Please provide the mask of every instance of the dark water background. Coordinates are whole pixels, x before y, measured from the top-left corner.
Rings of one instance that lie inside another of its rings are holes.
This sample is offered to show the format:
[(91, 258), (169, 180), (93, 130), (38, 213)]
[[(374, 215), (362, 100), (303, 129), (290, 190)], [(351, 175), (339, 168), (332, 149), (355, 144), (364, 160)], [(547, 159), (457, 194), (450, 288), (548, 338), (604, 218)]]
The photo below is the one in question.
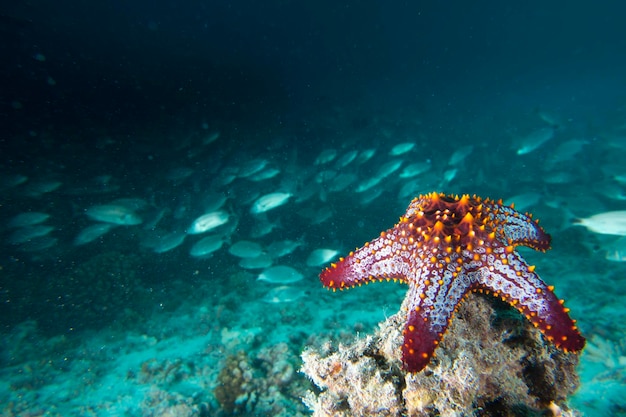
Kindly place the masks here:
[(339, 2), (245, 1), (223, 2), (136, 2), (96, 1), (87, 3), (35, 1), (2, 6), (2, 120), (4, 135), (73, 127), (115, 129), (123, 133), (151, 126), (162, 131), (200, 123), (204, 118), (295, 125), (313, 112), (336, 106), (362, 106), (363, 118), (371, 118), (376, 111), (394, 112), (407, 107), (417, 107), (431, 116), (434, 123), (451, 124), (506, 106), (542, 105), (592, 109), (616, 99), (615, 81), (623, 83), (625, 39), (621, 17), (625, 9), (621, 2), (527, 2), (513, 4), (491, 1), (467, 2)]

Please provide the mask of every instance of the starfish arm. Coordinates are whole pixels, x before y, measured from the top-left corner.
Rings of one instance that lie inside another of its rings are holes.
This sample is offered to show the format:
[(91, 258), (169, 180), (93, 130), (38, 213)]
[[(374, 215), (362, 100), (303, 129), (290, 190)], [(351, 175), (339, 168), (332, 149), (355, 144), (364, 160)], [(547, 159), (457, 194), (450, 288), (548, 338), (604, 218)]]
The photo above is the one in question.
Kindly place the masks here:
[(336, 289), (349, 288), (375, 280), (392, 279), (406, 282), (412, 262), (410, 253), (403, 247), (396, 232), (390, 229), (389, 233), (384, 233), (379, 237), (361, 247), (324, 270), (320, 275), (320, 279), (323, 285), (329, 288)]
[(482, 288), (492, 292), (517, 309), (541, 331), (549, 341), (565, 351), (581, 351), (586, 342), (577, 329), (575, 323), (568, 315), (568, 310), (552, 291), (552, 287), (548, 287), (525, 261), (514, 251), (507, 253), (506, 248), (496, 248), (488, 261), (488, 266), (480, 268), (477, 272), (476, 277), (478, 288)]
[(442, 270), (425, 267), (420, 271), (419, 285), (410, 285), (405, 304), (408, 310), (407, 315), (407, 323), (404, 330), (403, 357), (403, 362), (406, 370), (412, 372), (418, 372), (426, 366), (447, 329), (452, 318), (454, 312), (467, 293), (473, 287), (474, 281), (471, 275), (455, 276), (453, 267), (448, 266)]
[(491, 215), (500, 226), (500, 230), (507, 244), (516, 246), (519, 245), (527, 246), (538, 250), (545, 251), (550, 248), (551, 236), (528, 215), (520, 213), (509, 207), (493, 204)]
[(402, 349), (402, 359), (405, 369), (410, 372), (418, 372), (425, 368), (429, 362), (441, 338), (447, 324), (442, 329), (435, 329), (432, 325), (429, 309), (425, 307), (417, 287), (411, 285), (407, 295), (407, 306), (408, 310), (407, 315), (407, 321), (403, 331), (404, 339)]

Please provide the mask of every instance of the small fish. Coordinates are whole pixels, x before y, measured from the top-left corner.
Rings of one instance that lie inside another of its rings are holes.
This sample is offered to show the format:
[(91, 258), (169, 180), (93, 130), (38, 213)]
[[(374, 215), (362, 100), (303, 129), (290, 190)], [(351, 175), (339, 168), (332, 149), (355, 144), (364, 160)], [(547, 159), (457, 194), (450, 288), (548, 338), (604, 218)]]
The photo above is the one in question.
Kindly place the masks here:
[(44, 194), (50, 193), (58, 189), (63, 183), (59, 181), (49, 180), (43, 180), (45, 181), (33, 182), (27, 184), (25, 189), (23, 190), (25, 195), (29, 197), (40, 197)]
[(315, 182), (318, 183), (323, 183), (328, 182), (332, 180), (337, 176), (338, 172), (334, 170), (322, 170), (315, 175)]
[(257, 257), (253, 258), (242, 258), (239, 263), (239, 266), (245, 269), (258, 269), (267, 268), (271, 266), (273, 262), (272, 258), (266, 254), (262, 254)]
[(299, 247), (303, 245), (302, 241), (288, 240), (279, 241), (273, 242), (268, 246), (267, 250), (269, 255), (273, 258), (278, 258), (292, 253)]
[(383, 188), (378, 188), (370, 192), (363, 194), (359, 201), (361, 205), (365, 206), (369, 204), (373, 201), (377, 199), (384, 192)]
[(335, 168), (340, 169), (345, 167), (351, 163), (357, 156), (358, 155), (358, 151), (354, 150), (352, 150), (343, 155), (338, 159), (337, 160), (335, 164)]
[(132, 210), (122, 205), (110, 204), (108, 205), (101, 205), (93, 206), (86, 210), (86, 215), (92, 219), (98, 221), (120, 225), (136, 225), (142, 223), (142, 219)]
[(245, 240), (241, 240), (232, 245), (228, 250), (231, 255), (242, 258), (254, 258), (259, 256), (264, 253), (263, 248), (261, 245), (255, 242)]
[(354, 174), (350, 173), (342, 173), (337, 176), (328, 186), (328, 190), (334, 192), (338, 192), (343, 190), (358, 180), (358, 176)]
[(600, 234), (622, 236), (626, 236), (626, 211), (611, 211), (603, 213), (597, 214), (587, 218), (574, 219), (574, 225), (587, 227), (586, 228), (591, 231)]
[(450, 165), (456, 165), (458, 164), (467, 158), (472, 152), (475, 146), (471, 145), (467, 145), (459, 148), (455, 150), (455, 151), (451, 156), (448, 163)]
[(361, 164), (368, 161), (369, 160), (375, 155), (376, 151), (375, 149), (368, 149), (361, 151), (356, 161), (357, 164)]
[(328, 263), (336, 257), (339, 251), (332, 249), (321, 248), (323, 249), (317, 249), (311, 252), (306, 261), (306, 265), (313, 267), (324, 265)]
[(281, 172), (279, 169), (275, 168), (267, 168), (247, 178), (250, 180), (256, 182), (262, 181), (264, 180), (273, 178)]
[(249, 237), (253, 238), (257, 238), (268, 235), (274, 230), (281, 227), (280, 220), (274, 221), (270, 221), (265, 217), (261, 216), (258, 221), (253, 224), (251, 232)]
[(431, 160), (426, 160), (428, 161), (414, 163), (407, 166), (400, 172), (399, 177), (402, 178), (411, 178), (419, 175), (430, 170), (431, 166)]
[(516, 152), (518, 155), (522, 155), (527, 154), (537, 149), (545, 143), (554, 137), (555, 132), (555, 128), (551, 127), (543, 127), (545, 128), (538, 129), (532, 132), (527, 136), (522, 139), (518, 148)]
[(397, 160), (392, 160), (386, 163), (381, 166), (380, 167), (376, 175), (376, 177), (380, 178), (384, 178), (388, 176), (397, 170), (401, 167), (404, 161), (399, 159), (395, 159)]
[(449, 183), (450, 182), (456, 177), (458, 170), (457, 168), (447, 169), (443, 174), (443, 179), (445, 183)]
[(24, 183), (28, 180), (28, 177), (23, 175), (17, 174), (11, 174), (13, 175), (8, 175), (0, 177), (0, 189), (11, 188), (16, 187)]
[(226, 196), (221, 193), (212, 192), (202, 197), (202, 208), (206, 213), (220, 210), (228, 200)]
[(396, 145), (389, 151), (389, 155), (392, 156), (396, 156), (404, 154), (410, 151), (415, 147), (415, 143), (409, 142), (405, 142), (407, 143), (401, 143)]
[(539, 111), (538, 114), (539, 118), (544, 122), (550, 126), (554, 128), (560, 127), (561, 123), (561, 122), (559, 118), (555, 115), (547, 112), (548, 111)]
[(205, 146), (210, 144), (217, 140), (220, 136), (220, 132), (218, 131), (214, 131), (205, 136), (202, 140), (202, 145)]
[(170, 232), (158, 237), (153, 248), (152, 248), (155, 253), (164, 253), (174, 249), (179, 246), (184, 242), (186, 235), (185, 233), (175, 232)]
[(196, 242), (192, 247), (190, 251), (190, 256), (198, 258), (204, 258), (209, 256), (218, 250), (222, 247), (224, 242), (221, 236), (211, 235), (203, 238)]
[(612, 178), (619, 183), (623, 185), (626, 185), (626, 174), (615, 174), (617, 175), (613, 175)]
[(574, 139), (561, 143), (548, 157), (547, 161), (549, 166), (553, 166), (561, 162), (569, 161), (577, 154), (583, 149), (583, 147), (589, 143), (587, 140), (581, 139)]
[(73, 243), (77, 246), (83, 245), (91, 242), (101, 237), (110, 231), (115, 225), (111, 223), (97, 223), (89, 226), (80, 231), (75, 238)]
[(337, 150), (333, 149), (326, 149), (321, 152), (316, 159), (314, 163), (316, 165), (323, 165), (328, 163), (335, 159), (337, 155)]
[(267, 194), (257, 199), (252, 206), (250, 210), (252, 214), (256, 214), (263, 213), (285, 204), (292, 195), (291, 193), (275, 192), (277, 193), (273, 193)]
[(12, 233), (8, 239), (9, 243), (16, 245), (26, 243), (36, 238), (42, 237), (47, 235), (55, 229), (51, 226), (41, 225), (34, 225), (21, 228), (17, 229), (14, 233)]
[(505, 205), (509, 205), (514, 204), (515, 210), (522, 212), (526, 211), (532, 207), (538, 204), (541, 198), (541, 194), (534, 192), (526, 192), (528, 193), (518, 194), (504, 201)]
[(278, 265), (266, 269), (261, 272), (257, 278), (257, 280), (261, 281), (265, 281), (271, 283), (277, 283), (284, 284), (296, 282), (302, 280), (304, 277), (300, 272), (293, 268), (289, 266), (283, 265)]
[(263, 298), (262, 301), (269, 303), (286, 303), (295, 301), (307, 295), (307, 292), (300, 288), (289, 286), (283, 285), (271, 289)]
[(228, 213), (222, 210), (217, 210), (203, 215), (194, 220), (190, 226), (187, 230), (187, 234), (199, 234), (207, 232), (216, 228), (228, 222), (230, 217)]
[(240, 167), (237, 176), (240, 178), (246, 178), (258, 173), (265, 168), (269, 161), (265, 159), (258, 158), (247, 162)]
[(359, 183), (355, 189), (355, 192), (360, 193), (367, 191), (377, 185), (382, 181), (382, 177), (371, 177), (366, 180)]
[(314, 211), (311, 216), (310, 219), (311, 224), (320, 224), (332, 217), (333, 213), (332, 209), (328, 206), (325, 205)]
[(626, 201), (626, 191), (620, 183), (602, 183), (594, 185), (594, 191), (608, 198), (615, 200), (622, 201)]
[(31, 226), (42, 223), (47, 220), (50, 216), (49, 214), (40, 212), (25, 212), (19, 214), (15, 216), (8, 222), (7, 227), (10, 228), (17, 228), (22, 227)]

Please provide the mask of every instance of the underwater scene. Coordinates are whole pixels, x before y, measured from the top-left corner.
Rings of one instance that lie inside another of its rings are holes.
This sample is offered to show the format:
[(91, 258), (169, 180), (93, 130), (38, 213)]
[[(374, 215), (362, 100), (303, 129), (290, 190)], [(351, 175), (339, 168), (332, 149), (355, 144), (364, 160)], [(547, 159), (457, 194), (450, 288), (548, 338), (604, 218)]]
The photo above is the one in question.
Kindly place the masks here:
[(236, 1), (77, 2), (36, 0), (0, 6), (0, 362), (0, 416), (343, 416), (626, 416), (626, 65), (626, 7), (620, 2), (464, 2)]

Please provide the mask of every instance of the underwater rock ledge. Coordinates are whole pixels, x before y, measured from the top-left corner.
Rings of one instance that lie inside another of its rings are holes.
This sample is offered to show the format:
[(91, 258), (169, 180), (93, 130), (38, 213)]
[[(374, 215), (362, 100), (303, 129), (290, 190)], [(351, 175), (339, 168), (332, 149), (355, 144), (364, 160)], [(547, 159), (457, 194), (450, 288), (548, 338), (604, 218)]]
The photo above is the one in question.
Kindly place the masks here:
[(514, 310), (498, 300), (472, 293), (461, 305), (429, 365), (421, 372), (410, 374), (402, 369), (401, 355), (402, 333), (406, 320), (406, 309), (404, 304), (399, 312), (380, 324), (375, 334), (358, 339), (348, 346), (333, 347), (329, 341), (319, 349), (310, 348), (302, 353), (303, 365), (301, 370), (320, 388), (319, 392), (309, 392), (303, 399), (315, 417), (382, 416), (525, 416), (530, 415), (579, 416), (578, 411), (568, 408), (566, 400), (580, 384), (576, 370), (578, 355), (571, 353), (564, 353), (543, 339), (540, 332)]

